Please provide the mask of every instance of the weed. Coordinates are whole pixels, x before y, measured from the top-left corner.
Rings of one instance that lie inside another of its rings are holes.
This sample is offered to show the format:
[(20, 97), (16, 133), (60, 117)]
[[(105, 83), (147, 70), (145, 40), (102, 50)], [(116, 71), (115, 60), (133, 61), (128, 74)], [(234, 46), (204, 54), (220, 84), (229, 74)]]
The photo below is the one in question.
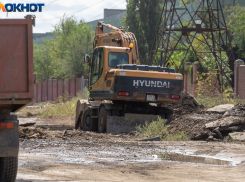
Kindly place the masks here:
[(76, 103), (78, 99), (79, 98), (71, 98), (69, 94), (65, 94), (64, 96), (59, 96), (58, 98), (55, 102), (51, 103), (52, 102), (47, 102), (44, 106), (43, 111), (36, 117), (43, 118), (73, 118), (75, 115), (76, 107)]
[(221, 94), (216, 95), (218, 96), (212, 97), (210, 96), (205, 94), (203, 95), (198, 95), (196, 99), (197, 103), (204, 106), (205, 107), (212, 107), (217, 105), (226, 104), (233, 104), (235, 105), (239, 103), (245, 103), (244, 100), (241, 100), (232, 95), (232, 93), (226, 92), (225, 92)]
[(160, 136), (161, 140), (168, 141), (186, 141), (190, 139), (190, 137), (186, 135), (183, 131), (176, 131), (173, 133), (168, 133), (167, 131), (168, 127), (166, 124), (166, 120), (165, 120), (160, 117), (157, 117), (159, 118), (155, 121), (150, 122), (150, 123), (146, 121), (144, 126), (140, 125), (136, 127), (137, 133), (141, 138), (148, 137), (156, 136)]

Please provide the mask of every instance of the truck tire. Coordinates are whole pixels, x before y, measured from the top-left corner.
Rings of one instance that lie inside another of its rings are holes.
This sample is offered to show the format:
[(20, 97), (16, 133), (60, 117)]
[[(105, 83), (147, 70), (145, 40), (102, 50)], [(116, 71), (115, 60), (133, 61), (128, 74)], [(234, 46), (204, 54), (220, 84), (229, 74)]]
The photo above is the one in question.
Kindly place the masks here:
[(98, 125), (98, 131), (99, 133), (103, 133), (106, 132), (106, 126), (107, 120), (107, 116), (111, 116), (111, 114), (110, 110), (106, 110), (104, 106), (102, 106), (99, 112)]
[(3, 182), (15, 182), (17, 173), (18, 165), (18, 158), (16, 157), (1, 157), (0, 160), (0, 181)]
[(83, 126), (83, 130), (86, 131), (96, 131), (97, 129), (97, 124), (96, 119), (91, 118), (90, 113), (90, 108), (87, 108), (84, 112), (82, 118)]

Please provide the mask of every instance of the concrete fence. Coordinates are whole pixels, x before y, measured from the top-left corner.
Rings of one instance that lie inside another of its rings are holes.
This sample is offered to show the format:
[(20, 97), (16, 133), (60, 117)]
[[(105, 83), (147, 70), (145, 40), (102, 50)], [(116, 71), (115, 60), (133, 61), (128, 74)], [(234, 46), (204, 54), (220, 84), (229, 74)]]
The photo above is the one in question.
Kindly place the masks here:
[(73, 78), (68, 80), (66, 79), (48, 79), (43, 81), (36, 84), (34, 88), (34, 102), (38, 102), (55, 101), (60, 96), (62, 96), (67, 93), (72, 97), (75, 97), (78, 92), (84, 92), (84, 88), (87, 87), (87, 79), (84, 79), (84, 77), (80, 78), (79, 77), (75, 77)]
[[(88, 79), (84, 79), (84, 77), (80, 78), (79, 77), (75, 77), (69, 80), (61, 79), (50, 79), (37, 83), (34, 88), (34, 102), (56, 101), (59, 96), (62, 96), (68, 92), (71, 97), (75, 97), (78, 92), (85, 92), (84, 88), (88, 86)], [(240, 60), (235, 61), (234, 78), (234, 92), (236, 96), (240, 99), (245, 99), (245, 66), (244, 61)], [(183, 92), (189, 94), (194, 97), (197, 97), (197, 93), (198, 87), (198, 62), (194, 62), (193, 65), (192, 75), (191, 73), (185, 73), (184, 78), (184, 87)], [(212, 78), (212, 84), (214, 88), (215, 86), (216, 91), (218, 90), (217, 81), (216, 77)], [(187, 70), (188, 66), (193, 63), (186, 62), (183, 69)]]
[(234, 92), (239, 99), (245, 99), (245, 68), (244, 61), (242, 60), (237, 60), (235, 61), (234, 74)]
[[(197, 97), (197, 92), (196, 92), (198, 88), (198, 83), (197, 85), (198, 77), (198, 73), (197, 75), (198, 67), (198, 62), (194, 62), (196, 63), (193, 63), (193, 74), (189, 73), (185, 73), (184, 76), (184, 88), (183, 92), (186, 93), (187, 93), (194, 97)], [(186, 62), (184, 66), (185, 71), (187, 70), (188, 66), (192, 65), (191, 64), (190, 62)], [(192, 75), (192, 79), (191, 77)]]
[[(244, 61), (240, 60), (236, 60), (235, 64), (234, 73), (234, 92), (236, 96), (240, 99), (245, 99), (245, 66)], [(184, 78), (184, 93), (187, 93), (194, 97), (197, 97), (197, 90), (201, 88), (198, 88), (198, 62), (194, 62), (193, 65), (193, 72), (192, 74), (188, 73), (185, 73)], [(218, 89), (217, 78), (214, 76), (212, 79), (212, 90), (216, 90), (214, 92), (218, 93)], [(186, 62), (184, 66), (184, 69), (187, 70), (188, 66), (192, 64), (192, 63), (188, 62)], [(207, 88), (209, 87), (208, 85)], [(192, 79), (191, 77), (192, 75)]]

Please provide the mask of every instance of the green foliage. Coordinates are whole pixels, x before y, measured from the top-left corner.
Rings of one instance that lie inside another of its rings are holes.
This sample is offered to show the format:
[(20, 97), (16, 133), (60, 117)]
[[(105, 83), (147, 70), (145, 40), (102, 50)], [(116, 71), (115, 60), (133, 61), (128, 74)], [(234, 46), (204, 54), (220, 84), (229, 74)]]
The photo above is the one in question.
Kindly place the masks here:
[(156, 30), (159, 22), (161, 11), (161, 7), (163, 0), (156, 0), (152, 1), (144, 0), (127, 0), (127, 5), (126, 16), (123, 20), (123, 24), (125, 27), (129, 26), (129, 31), (134, 33), (137, 39), (140, 58), (140, 64), (147, 64), (148, 62), (148, 57), (149, 53), (151, 50), (155, 35)]
[(180, 2), (180, 6), (183, 6), (185, 4), (183, 3), (188, 4), (189, 4), (198, 2), (198, 0), (181, 0)]
[(245, 60), (245, 36), (242, 37), (241, 45), (238, 46), (238, 51), (236, 52), (238, 56), (238, 60), (239, 59)]
[(224, 11), (227, 12), (229, 14), (227, 18), (227, 23), (226, 21), (229, 30), (232, 32), (234, 37), (239, 41), (244, 36), (245, 32), (245, 23), (244, 25), (245, 17), (245, 7), (238, 4), (238, 5), (231, 7), (229, 8), (231, 9)]
[(82, 21), (78, 22), (73, 16), (68, 18), (64, 16), (57, 25), (54, 26), (55, 29), (53, 33), (57, 36), (56, 39), (52, 40), (44, 41), (42, 45), (39, 46), (35, 45), (34, 48), (34, 69), (37, 74), (37, 81), (54, 77), (59, 78), (70, 78), (75, 75), (79, 76), (83, 75), (86, 76), (88, 72), (88, 65), (83, 62), (85, 53), (86, 55), (92, 52), (93, 35), (94, 33), (91, 29), (91, 27), (87, 26), (85, 22)]
[(55, 102), (51, 103), (49, 103), (49, 102), (44, 105), (40, 113), (40, 114), (37, 115), (37, 117), (42, 118), (57, 118), (59, 119), (64, 118), (68, 118), (73, 119), (75, 115), (76, 109), (76, 104), (78, 99), (82, 99), (79, 97), (71, 98), (69, 94), (67, 93), (62, 96), (59, 96), (57, 100)]
[(53, 45), (54, 42), (51, 40), (45, 40), (42, 46), (38, 45), (34, 45), (34, 70), (37, 75), (37, 79), (39, 80), (43, 80), (47, 78), (49, 78), (54, 75), (55, 66), (54, 62), (52, 49)]
[(141, 126), (137, 126), (136, 130), (137, 130), (139, 136), (143, 138), (145, 137), (160, 136), (161, 140), (170, 141), (186, 141), (190, 139), (191, 138), (184, 133), (186, 132), (180, 131), (176, 131), (173, 133), (168, 133), (167, 130), (168, 126), (166, 124), (166, 120), (165, 120), (160, 117), (157, 117), (159, 118), (155, 121), (149, 122), (145, 122), (145, 125)]
[(203, 105), (203, 106), (208, 108), (211, 107), (224, 104), (233, 104), (235, 105), (239, 103), (245, 103), (244, 100), (241, 100), (235, 97), (234, 96), (232, 92), (233, 91), (226, 91), (223, 93), (219, 94), (214, 97), (211, 96), (207, 94), (200, 95), (200, 94), (197, 96), (196, 101), (197, 101), (199, 105)]

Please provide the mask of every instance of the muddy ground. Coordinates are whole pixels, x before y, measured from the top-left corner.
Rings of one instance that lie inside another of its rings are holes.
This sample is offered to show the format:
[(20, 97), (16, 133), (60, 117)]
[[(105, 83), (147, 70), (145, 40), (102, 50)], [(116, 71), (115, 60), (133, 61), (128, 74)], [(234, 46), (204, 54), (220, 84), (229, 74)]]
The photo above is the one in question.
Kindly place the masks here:
[(61, 120), (41, 120), (33, 118), (20, 118), (20, 123), (24, 123), (37, 122), (34, 126), (24, 127), (30, 131), (36, 130), (45, 135), (34, 136), (30, 138), (24, 137), (20, 139), (19, 168), (17, 177), (17, 181), (113, 181), (211, 181), (244, 181), (245, 175), (245, 168), (244, 164), (245, 158), (245, 145), (241, 144), (200, 141), (178, 142), (170, 142), (156, 141), (150, 142), (140, 141), (134, 133), (117, 135), (103, 134), (73, 130), (73, 121)]
[(127, 134), (120, 134), (116, 135), (108, 134), (102, 134), (94, 132), (86, 132), (79, 130), (74, 130), (74, 120), (44, 120), (33, 118), (20, 118), (20, 137), (19, 169), (17, 177), (17, 181), (124, 181), (164, 181), (168, 182), (183, 181), (189, 182), (204, 181), (214, 181), (243, 182), (245, 178), (245, 146), (243, 141), (228, 140), (230, 135), (235, 132), (243, 133), (245, 124), (245, 105), (236, 105), (238, 106), (227, 105), (210, 109), (199, 106), (191, 96), (184, 95), (182, 104), (177, 106), (172, 106), (174, 109), (174, 118), (169, 124), (168, 132), (173, 132), (177, 130), (184, 131), (189, 135), (192, 141), (185, 142), (181, 141), (172, 142), (162, 141), (141, 141), (134, 132)]

